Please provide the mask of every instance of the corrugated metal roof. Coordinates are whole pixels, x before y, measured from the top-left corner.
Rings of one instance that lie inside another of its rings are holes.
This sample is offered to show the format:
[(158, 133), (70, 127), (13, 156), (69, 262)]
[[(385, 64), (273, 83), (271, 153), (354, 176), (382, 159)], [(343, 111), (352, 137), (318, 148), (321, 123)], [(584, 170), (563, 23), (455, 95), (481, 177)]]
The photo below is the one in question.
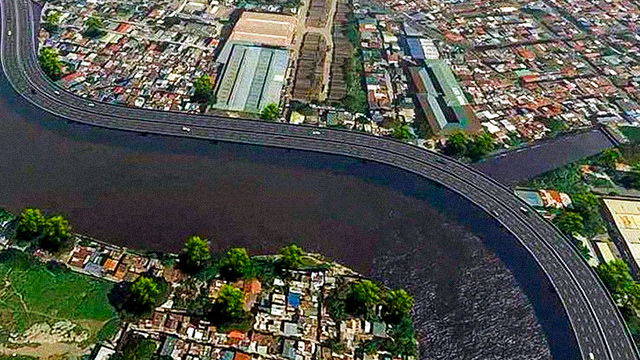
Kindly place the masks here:
[(423, 60), (425, 59), (425, 55), (423, 51), (422, 46), (418, 38), (407, 38), (407, 45), (409, 49), (409, 52), (412, 57), (417, 60)]
[(268, 48), (243, 44), (231, 44), (227, 63), (217, 91), (217, 102), (214, 107), (222, 109), (258, 113), (269, 103), (279, 103), (289, 58), (287, 50)]

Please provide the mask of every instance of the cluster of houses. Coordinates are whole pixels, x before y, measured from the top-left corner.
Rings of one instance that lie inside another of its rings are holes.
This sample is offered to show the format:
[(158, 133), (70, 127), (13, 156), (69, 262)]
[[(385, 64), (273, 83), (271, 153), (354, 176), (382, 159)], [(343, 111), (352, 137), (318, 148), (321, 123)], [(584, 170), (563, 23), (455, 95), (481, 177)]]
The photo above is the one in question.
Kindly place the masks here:
[[(158, 259), (132, 253), (116, 246), (81, 240), (64, 258), (71, 269), (114, 281), (131, 281), (143, 274), (162, 276), (168, 281), (172, 290), (167, 301), (155, 309), (150, 317), (131, 323), (125, 323), (114, 339), (100, 343), (95, 360), (106, 360), (122, 346), (132, 336), (142, 336), (155, 342), (157, 355), (178, 360), (239, 360), (262, 359), (300, 360), (325, 359), (354, 359), (362, 342), (376, 338), (386, 339), (387, 325), (383, 322), (370, 322), (356, 317), (337, 322), (331, 317), (328, 307), (329, 296), (339, 287), (359, 279), (357, 275), (350, 270), (335, 264), (329, 267), (306, 270), (288, 270), (286, 274), (263, 282), (256, 278), (229, 282), (217, 278), (206, 282), (187, 276), (172, 266), (165, 267)], [(230, 285), (244, 291), (244, 309), (252, 315), (250, 328), (230, 330), (217, 328), (203, 314), (195, 315), (189, 312), (185, 304), (204, 294), (210, 303), (214, 303), (223, 285)], [(385, 358), (391, 360), (388, 354), (381, 352), (367, 356), (371, 359)], [(184, 292), (179, 289), (195, 286), (196, 291)], [(335, 344), (341, 344), (338, 350)]]
[(65, 262), (69, 265), (71, 269), (94, 276), (117, 282), (124, 281), (133, 281), (142, 274), (151, 274), (155, 276), (162, 276), (165, 268), (161, 261), (153, 257), (141, 255), (113, 245), (101, 243), (85, 239), (81, 239), (63, 258)]

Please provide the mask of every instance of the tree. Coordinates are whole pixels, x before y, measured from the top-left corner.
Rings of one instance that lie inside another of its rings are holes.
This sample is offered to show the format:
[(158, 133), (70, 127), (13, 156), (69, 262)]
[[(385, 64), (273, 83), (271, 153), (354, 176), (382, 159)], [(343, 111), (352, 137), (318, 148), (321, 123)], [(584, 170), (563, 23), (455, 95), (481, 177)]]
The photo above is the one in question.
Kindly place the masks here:
[(446, 155), (460, 158), (466, 156), (468, 151), (469, 140), (466, 134), (460, 131), (458, 131), (451, 134), (447, 139), (446, 145), (444, 146), (443, 151)]
[(54, 32), (58, 30), (58, 25), (59, 27), (61, 17), (61, 13), (59, 11), (51, 9), (43, 16), (43, 28), (49, 32)]
[(583, 218), (577, 213), (570, 211), (564, 211), (559, 214), (553, 219), (554, 224), (559, 228), (562, 232), (571, 237), (575, 233), (581, 234), (584, 230), (583, 222)]
[(184, 271), (192, 273), (201, 269), (206, 264), (210, 257), (207, 240), (195, 235), (194, 235), (187, 238), (184, 243), (180, 254), (180, 268)]
[(392, 354), (392, 356), (404, 358), (417, 356), (417, 349), (415, 335), (415, 331), (413, 327), (412, 321), (409, 316), (403, 316), (401, 320), (390, 329), (389, 328), (388, 334), (392, 340), (385, 343), (384, 349)]
[(640, 173), (634, 172), (628, 172), (623, 175), (618, 181), (620, 184), (626, 188), (636, 189), (636, 190), (640, 189)]
[(129, 284), (128, 291), (128, 295), (125, 301), (125, 308), (130, 311), (137, 314), (141, 314), (151, 310), (158, 300), (161, 294), (161, 290), (158, 284), (154, 278), (143, 275), (136, 279), (136, 280)]
[(602, 152), (599, 158), (599, 163), (612, 169), (615, 169), (615, 165), (622, 160), (622, 156), (621, 151), (615, 148), (610, 148), (612, 149), (607, 149)]
[(277, 104), (273, 103), (268, 103), (263, 109), (261, 113), (261, 118), (265, 120), (270, 120), (268, 121), (275, 120), (279, 115), (279, 109)]
[(85, 29), (82, 34), (86, 37), (95, 39), (104, 35), (105, 33), (102, 22), (100, 18), (94, 15), (87, 19), (85, 23)]
[(51, 80), (56, 81), (60, 79), (62, 71), (61, 70), (61, 64), (59, 60), (57, 51), (50, 47), (43, 47), (40, 51), (38, 58), (40, 65), (42, 69), (45, 73)]
[(405, 316), (409, 314), (413, 305), (413, 298), (404, 290), (400, 289), (400, 290), (389, 291), (385, 296), (383, 310), (383, 314), (385, 321), (396, 324)]
[(571, 195), (572, 204), (575, 210), (584, 216), (584, 215), (596, 212), (598, 211), (598, 201), (595, 195), (588, 191), (582, 191)]
[(575, 240), (574, 243), (576, 246), (580, 255), (587, 261), (591, 259), (592, 257), (589, 249), (583, 242), (579, 240)]
[(280, 249), (279, 253), (280, 257), (279, 259), (282, 267), (290, 269), (295, 269), (299, 267), (302, 263), (302, 258), (304, 253), (301, 247), (300, 247), (295, 244), (291, 244)]
[(369, 280), (361, 280), (351, 284), (350, 289), (350, 293), (347, 300), (347, 307), (349, 312), (353, 314), (370, 316), (374, 313), (375, 307), (380, 301), (380, 289), (376, 284)]
[(204, 74), (197, 78), (193, 82), (194, 92), (191, 101), (201, 103), (206, 103), (210, 101), (212, 97), (213, 86), (211, 76)]
[(495, 149), (492, 137), (488, 133), (484, 132), (483, 133), (476, 135), (472, 141), (468, 143), (467, 148), (468, 155), (472, 161), (478, 161), (489, 153)]
[(222, 286), (214, 303), (211, 315), (219, 324), (227, 324), (242, 321), (246, 316), (244, 309), (244, 291), (227, 284)]
[(232, 248), (225, 253), (220, 261), (220, 274), (226, 279), (230, 281), (236, 280), (245, 276), (251, 267), (252, 262), (245, 248)]
[(127, 341), (120, 351), (113, 354), (109, 357), (109, 360), (152, 360), (156, 349), (156, 344), (153, 340), (145, 338), (141, 336), (134, 336)]
[(20, 240), (27, 241), (35, 240), (40, 235), (45, 223), (45, 219), (40, 210), (32, 208), (25, 208), (18, 217), (17, 221), (16, 234), (16, 238)]
[[(359, 89), (353, 90), (344, 97), (341, 101), (344, 108), (351, 113), (362, 113), (366, 112), (366, 108), (367, 104), (365, 94)], [(361, 84), (357, 83), (358, 87)]]
[(0, 223), (4, 222), (8, 222), (14, 220), (15, 218), (13, 214), (7, 210), (3, 208), (0, 208)]
[(69, 222), (61, 216), (58, 215), (47, 218), (43, 227), (41, 236), (39, 240), (39, 246), (43, 249), (55, 253), (67, 246), (71, 238), (71, 232)]
[(597, 266), (596, 271), (616, 302), (621, 306), (626, 300), (626, 293), (631, 288), (630, 284), (634, 283), (633, 279), (630, 274), (627, 266), (621, 259), (608, 262), (602, 262)]
[(413, 139), (415, 136), (411, 130), (408, 124), (404, 123), (402, 123), (393, 128), (391, 134), (393, 138), (401, 140)]

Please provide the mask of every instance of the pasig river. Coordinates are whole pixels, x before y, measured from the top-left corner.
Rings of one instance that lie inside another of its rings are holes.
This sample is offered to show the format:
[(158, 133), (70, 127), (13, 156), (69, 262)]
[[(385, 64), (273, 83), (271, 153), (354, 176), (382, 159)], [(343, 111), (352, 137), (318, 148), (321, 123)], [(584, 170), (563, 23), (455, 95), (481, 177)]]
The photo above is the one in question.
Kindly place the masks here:
[(0, 77), (0, 205), (16, 212), (29, 205), (67, 216), (77, 232), (120, 245), (149, 250), (178, 251), (183, 239), (194, 232), (210, 238), (214, 251), (234, 246), (245, 246), (253, 253), (271, 253), (294, 240), (307, 250), (322, 253), (388, 285), (408, 289), (415, 297), (414, 317), (420, 343), (420, 359), (579, 359), (577, 346), (561, 304), (540, 269), (517, 242), (484, 213), (459, 196), (427, 180), (388, 166), (347, 158), (307, 152), (129, 133), (90, 127), (60, 120), (30, 105), (13, 91), (5, 77)]

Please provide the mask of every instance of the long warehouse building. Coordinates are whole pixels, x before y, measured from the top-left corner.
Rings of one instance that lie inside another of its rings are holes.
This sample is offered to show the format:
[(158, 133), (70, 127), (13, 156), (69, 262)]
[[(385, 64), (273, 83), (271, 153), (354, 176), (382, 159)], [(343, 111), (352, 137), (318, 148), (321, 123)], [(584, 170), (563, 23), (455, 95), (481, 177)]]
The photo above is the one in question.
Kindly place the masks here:
[(259, 113), (268, 104), (279, 104), (283, 88), (285, 84), (287, 70), (289, 63), (289, 50), (293, 37), (296, 23), (296, 19), (288, 15), (250, 12), (245, 11), (240, 17), (233, 29), (217, 60), (222, 68), (222, 74), (217, 86), (215, 108), (250, 113)]

